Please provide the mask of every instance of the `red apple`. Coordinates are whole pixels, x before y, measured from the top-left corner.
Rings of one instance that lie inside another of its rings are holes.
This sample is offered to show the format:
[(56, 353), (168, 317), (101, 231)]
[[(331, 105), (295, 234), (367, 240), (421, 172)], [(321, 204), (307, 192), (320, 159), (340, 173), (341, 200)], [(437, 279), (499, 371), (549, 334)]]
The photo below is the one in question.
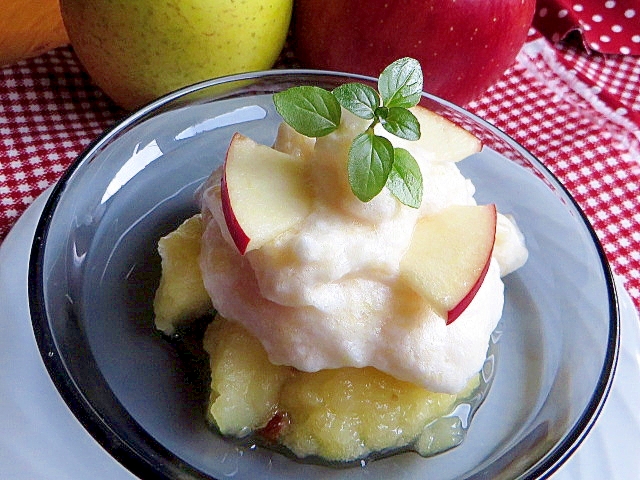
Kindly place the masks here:
[(306, 67), (350, 72), (377, 77), (387, 65), (399, 58), (409, 56), (420, 61), (424, 75), (424, 90), (461, 106), (478, 97), (501, 76), (512, 63), (526, 39), (535, 8), (535, 0), (406, 0), (402, 1), (382, 0), (296, 0), (294, 13), (292, 46), (296, 56)]
[(451, 206), (437, 213), (423, 217), (418, 222), (415, 228), (411, 243), (400, 264), (400, 277), (432, 306), (436, 312), (445, 318), (447, 325), (456, 320), (472, 301), (483, 282), (488, 270), (495, 241), (497, 214), (495, 204), (479, 206)]
[(221, 182), (221, 202), (226, 225), (235, 244), (241, 254), (260, 247), (302, 221), (310, 211), (313, 199), (309, 183), (308, 169), (304, 157), (296, 157), (259, 144), (237, 132), (233, 137), (226, 155)]

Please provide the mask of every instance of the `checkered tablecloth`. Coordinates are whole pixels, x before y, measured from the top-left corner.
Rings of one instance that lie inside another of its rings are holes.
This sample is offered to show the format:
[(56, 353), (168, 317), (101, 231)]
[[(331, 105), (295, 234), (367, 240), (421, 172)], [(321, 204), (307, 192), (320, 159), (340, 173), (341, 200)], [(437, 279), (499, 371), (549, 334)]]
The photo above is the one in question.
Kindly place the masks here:
[(546, 165), (568, 189), (589, 218), (603, 246), (615, 273), (621, 276), (636, 306), (640, 309), (640, 56), (603, 56), (597, 53), (585, 54), (583, 50), (566, 46), (552, 46), (542, 37), (528, 43), (519, 54), (515, 65), (482, 98), (468, 106), (470, 110), (494, 124), (513, 137)]
[[(534, 35), (521, 51), (514, 66), (481, 98), (467, 106), (470, 110), (496, 125), (518, 141), (551, 169), (574, 196), (594, 226), (615, 272), (622, 277), (635, 304), (640, 310), (640, 56), (618, 55), (606, 56), (579, 46), (553, 45), (544, 37)], [(84, 147), (125, 114), (94, 87), (69, 47), (62, 47), (41, 56), (0, 68), (0, 242), (28, 206), (42, 191), (55, 182)]]

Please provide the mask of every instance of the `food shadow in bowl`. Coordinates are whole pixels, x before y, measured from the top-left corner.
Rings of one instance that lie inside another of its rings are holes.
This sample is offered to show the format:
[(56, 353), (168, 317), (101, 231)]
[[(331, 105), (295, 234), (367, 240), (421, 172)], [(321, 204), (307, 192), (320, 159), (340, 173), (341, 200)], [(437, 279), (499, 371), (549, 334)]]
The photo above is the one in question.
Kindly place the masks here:
[(555, 178), (539, 162), (500, 131), (463, 110), (426, 94), (421, 103), (464, 126), (484, 140), (483, 151), (459, 163), (461, 171), (476, 184), (478, 203), (496, 203), (501, 212), (513, 215), (525, 236), (530, 256), (524, 267), (505, 278), (506, 296), (493, 385), (460, 446), (428, 459), (407, 452), (346, 470), (300, 463), (264, 448), (247, 448), (219, 437), (205, 424), (204, 409), (207, 393), (202, 376), (193, 373), (194, 360), (154, 330), (152, 304), (160, 273), (157, 241), (196, 211), (194, 191), (223, 160), (230, 138), (236, 130), (262, 144), (272, 143), (280, 120), (272, 105), (271, 94), (294, 85), (311, 84), (331, 88), (349, 81), (372, 82), (364, 77), (303, 71), (274, 71), (206, 82), (183, 90), (141, 109), (91, 145), (61, 179), (46, 205), (34, 239), (29, 276), (30, 309), (36, 336), (46, 367), (71, 410), (107, 451), (140, 477), (193, 478), (432, 478), (533, 478), (553, 472), (578, 445), (596, 419), (610, 386), (617, 354), (618, 316), (612, 277), (601, 247), (583, 214)]

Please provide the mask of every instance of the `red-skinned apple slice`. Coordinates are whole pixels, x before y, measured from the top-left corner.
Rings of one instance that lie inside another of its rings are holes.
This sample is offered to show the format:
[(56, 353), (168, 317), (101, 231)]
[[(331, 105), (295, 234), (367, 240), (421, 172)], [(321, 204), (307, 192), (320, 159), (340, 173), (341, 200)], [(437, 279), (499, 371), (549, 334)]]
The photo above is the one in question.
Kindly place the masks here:
[(416, 225), (411, 243), (400, 264), (400, 275), (415, 291), (429, 302), (439, 314), (443, 316), (448, 324), (456, 320), (471, 302), (482, 284), (488, 270), (495, 241), (497, 214), (495, 204), (479, 206), (451, 206), (435, 214), (421, 218)]
[(483, 143), (475, 136), (446, 118), (418, 105), (410, 109), (420, 123), (421, 137), (416, 141), (411, 141), (396, 137), (389, 133), (380, 126), (376, 128), (376, 133), (392, 140), (394, 146), (404, 148), (410, 151), (420, 151), (422, 158), (438, 161), (449, 162), (456, 162), (480, 151)]
[(233, 137), (226, 156), (221, 183), (221, 200), (223, 213), (228, 230), (236, 246), (241, 254), (260, 247), (301, 222), (310, 212), (313, 199), (308, 176), (307, 166), (303, 157), (296, 157), (257, 143), (237, 132)]

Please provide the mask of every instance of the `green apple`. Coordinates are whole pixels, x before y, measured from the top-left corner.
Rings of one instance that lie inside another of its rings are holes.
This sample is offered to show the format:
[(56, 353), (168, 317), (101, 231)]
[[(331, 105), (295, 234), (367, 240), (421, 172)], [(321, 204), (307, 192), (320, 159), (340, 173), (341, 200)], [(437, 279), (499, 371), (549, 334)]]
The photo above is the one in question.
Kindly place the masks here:
[(127, 109), (133, 109), (166, 93), (196, 82), (229, 74), (270, 68), (275, 62), (283, 47), (290, 23), (293, 0), (131, 0), (61, 0), (62, 17), (72, 45), (79, 59), (96, 84), (119, 105)]

